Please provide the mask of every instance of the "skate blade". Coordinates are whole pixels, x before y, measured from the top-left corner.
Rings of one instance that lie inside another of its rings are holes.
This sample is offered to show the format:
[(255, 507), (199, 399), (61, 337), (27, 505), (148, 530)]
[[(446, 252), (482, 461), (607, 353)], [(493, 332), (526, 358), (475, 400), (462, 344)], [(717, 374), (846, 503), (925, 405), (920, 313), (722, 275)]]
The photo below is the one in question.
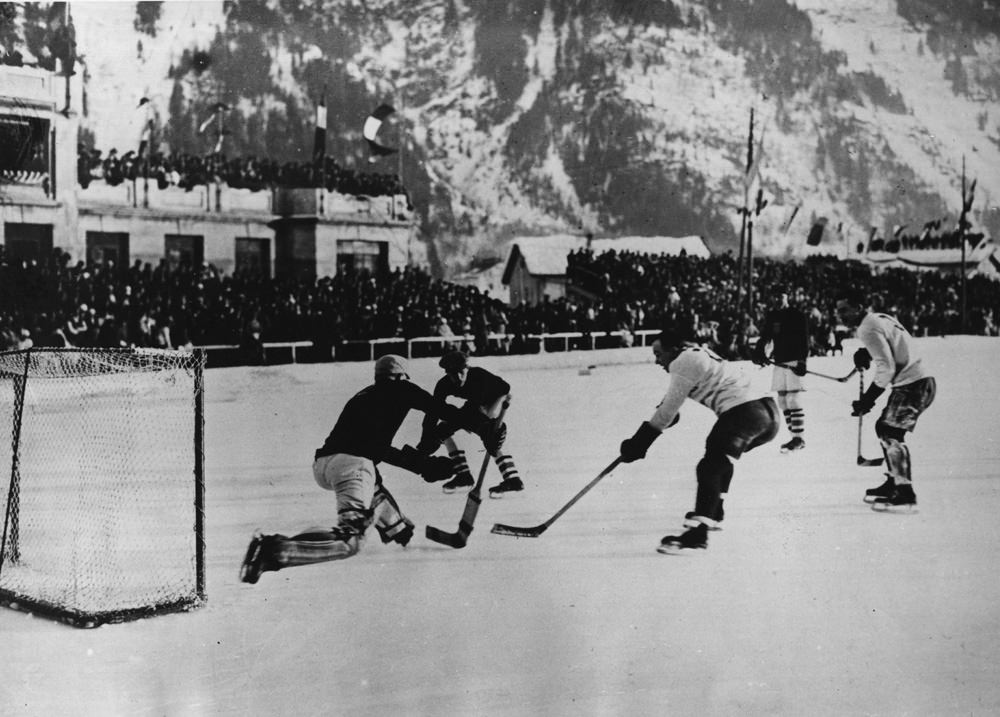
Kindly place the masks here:
[(696, 548), (685, 547), (676, 543), (668, 543), (666, 544), (660, 544), (656, 549), (658, 553), (666, 555), (679, 556), (684, 556), (696, 554), (699, 550), (704, 550), (706, 546), (703, 546)]
[(457, 488), (441, 488), (445, 494), (466, 493), (471, 490), (472, 486), (465, 486)]
[(894, 505), (876, 502), (871, 504), (872, 511), (883, 513), (908, 514), (914, 514), (918, 512), (917, 505), (915, 504), (901, 505)]
[(865, 496), (863, 499), (864, 502), (868, 504), (874, 504), (877, 498), (876, 496)]

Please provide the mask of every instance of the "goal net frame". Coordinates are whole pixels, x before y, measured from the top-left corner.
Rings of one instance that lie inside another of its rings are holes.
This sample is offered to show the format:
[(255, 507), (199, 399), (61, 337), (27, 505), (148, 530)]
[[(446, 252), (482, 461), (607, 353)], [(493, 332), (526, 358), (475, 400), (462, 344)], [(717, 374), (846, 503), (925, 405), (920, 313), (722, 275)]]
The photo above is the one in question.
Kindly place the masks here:
[(205, 351), (128, 348), (33, 348), (0, 354), (0, 605), (85, 628), (198, 608), (206, 602), (205, 569), (204, 383)]

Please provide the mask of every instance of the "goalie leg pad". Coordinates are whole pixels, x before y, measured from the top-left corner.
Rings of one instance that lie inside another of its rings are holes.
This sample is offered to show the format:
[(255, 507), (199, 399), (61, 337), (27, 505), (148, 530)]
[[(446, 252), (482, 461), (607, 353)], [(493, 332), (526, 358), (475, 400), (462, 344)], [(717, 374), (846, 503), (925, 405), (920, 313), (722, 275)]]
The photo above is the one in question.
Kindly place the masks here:
[(363, 541), (363, 535), (351, 530), (334, 529), (328, 530), (317, 530), (313, 529), (290, 538), (283, 538), (276, 541), (274, 558), (279, 567), (289, 567), (345, 559), (355, 555), (359, 550)]
[(383, 485), (379, 485), (375, 493), (372, 504), (372, 512), (376, 528), (383, 543), (396, 542), (405, 546), (413, 535), (414, 524), (403, 515), (395, 499)]

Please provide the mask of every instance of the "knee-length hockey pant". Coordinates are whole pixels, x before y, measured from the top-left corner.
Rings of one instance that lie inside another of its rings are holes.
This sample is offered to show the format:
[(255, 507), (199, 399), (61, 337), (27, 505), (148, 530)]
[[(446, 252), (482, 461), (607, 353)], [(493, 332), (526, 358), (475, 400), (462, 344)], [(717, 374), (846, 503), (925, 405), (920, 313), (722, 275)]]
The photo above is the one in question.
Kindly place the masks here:
[(275, 561), (281, 567), (316, 563), (347, 558), (357, 553), (361, 546), (367, 529), (373, 521), (385, 541), (410, 524), (400, 510), (395, 500), (383, 484), (374, 464), (371, 460), (347, 454), (336, 454), (317, 458), (313, 465), (314, 478), (320, 487), (336, 492), (338, 526), (331, 528), (310, 528), (292, 537), (276, 536)]
[(721, 414), (707, 437), (705, 454), (697, 466), (696, 471), (698, 484), (695, 509), (696, 516), (714, 519), (721, 493), (727, 493), (733, 474), (732, 459), (738, 459), (743, 453), (773, 440), (779, 431), (779, 412), (773, 397), (766, 397), (738, 405)]

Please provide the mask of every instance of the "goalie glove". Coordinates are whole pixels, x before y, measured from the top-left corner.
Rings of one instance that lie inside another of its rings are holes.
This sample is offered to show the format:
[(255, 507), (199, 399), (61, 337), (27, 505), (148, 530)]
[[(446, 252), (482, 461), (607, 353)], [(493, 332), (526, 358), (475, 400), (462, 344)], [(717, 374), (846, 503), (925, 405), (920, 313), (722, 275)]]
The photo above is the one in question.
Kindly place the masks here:
[(644, 458), (652, 442), (660, 435), (660, 431), (648, 422), (643, 422), (633, 436), (622, 441), (620, 448), (620, 454), (623, 461), (629, 463)]
[(883, 393), (885, 389), (872, 383), (861, 397), (857, 400), (852, 402), (852, 416), (858, 417), (863, 416), (872, 410), (877, 399)]
[(856, 368), (860, 371), (864, 371), (871, 367), (872, 356), (866, 348), (862, 347), (855, 352), (853, 356), (853, 361)]
[(766, 341), (760, 339), (755, 345), (751, 353), (751, 359), (754, 364), (760, 366), (766, 366), (769, 362), (768, 358), (766, 355)]
[(405, 445), (401, 450), (390, 446), (382, 457), (384, 461), (419, 475), (427, 482), (435, 482), (447, 479), (453, 474), (453, 464), (450, 458), (442, 456), (438, 457), (429, 457), (420, 453), (417, 449), (409, 445)]
[(807, 371), (806, 365), (806, 361), (802, 360), (797, 362), (790, 368), (796, 376), (802, 377), (806, 375)]

